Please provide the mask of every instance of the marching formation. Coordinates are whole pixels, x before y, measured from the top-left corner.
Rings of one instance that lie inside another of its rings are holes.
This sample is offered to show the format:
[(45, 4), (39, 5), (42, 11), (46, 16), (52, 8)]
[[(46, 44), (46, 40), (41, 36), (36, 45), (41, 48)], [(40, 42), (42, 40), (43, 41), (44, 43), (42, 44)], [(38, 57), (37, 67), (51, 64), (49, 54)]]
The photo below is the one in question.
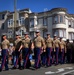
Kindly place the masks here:
[[(70, 43), (68, 39), (67, 40), (67, 41), (62, 40), (62, 38), (61, 36), (59, 40), (57, 36), (58, 35), (54, 35), (52, 40), (52, 37), (51, 39), (50, 32), (47, 32), (46, 37), (44, 38), (40, 36), (40, 32), (38, 29), (36, 32), (36, 37), (32, 39), (29, 37), (29, 33), (27, 32), (24, 33), (24, 38), (21, 39), (19, 34), (16, 34), (16, 40), (15, 40), (12, 48), (12, 52), (11, 54), (13, 59), (12, 60), (12, 65), (13, 65), (12, 69), (18, 69), (16, 68), (23, 69), (30, 68), (31, 66), (30, 57), (31, 53), (34, 53), (33, 60), (34, 58), (34, 66), (31, 67), (35, 67), (33, 68), (38, 69), (42, 66), (49, 67), (53, 65), (53, 64), (55, 65), (68, 63), (72, 63), (74, 62), (73, 58), (74, 60), (74, 41), (73, 39), (73, 43)], [(1, 45), (2, 53), (0, 70), (1, 72), (4, 68), (5, 66), (5, 70), (9, 70), (8, 64), (9, 48), (10, 44), (9, 40), (7, 40), (6, 34), (3, 34), (2, 39)], [(22, 65), (21, 63), (22, 61)]]

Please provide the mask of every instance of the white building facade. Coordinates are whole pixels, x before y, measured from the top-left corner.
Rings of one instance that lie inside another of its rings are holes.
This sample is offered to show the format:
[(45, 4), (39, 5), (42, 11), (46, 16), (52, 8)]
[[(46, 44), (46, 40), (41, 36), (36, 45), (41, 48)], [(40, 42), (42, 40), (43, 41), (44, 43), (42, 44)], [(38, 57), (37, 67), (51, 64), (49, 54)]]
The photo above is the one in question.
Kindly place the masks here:
[(7, 25), (8, 27), (8, 33), (7, 31), (8, 35), (8, 38), (10, 38), (14, 39), (14, 31), (15, 29), (15, 34), (18, 33), (21, 35), (22, 38), (24, 32), (28, 31), (29, 26), (28, 28), (29, 24), (29, 21), (28, 16), (29, 12), (30, 14), (29, 9), (24, 9), (22, 10), (17, 11), (17, 13), (16, 18), (17, 16), (16, 20), (17, 18), (16, 23), (15, 27), (14, 25), (14, 12), (10, 12), (8, 15)]
[[(32, 13), (30, 9), (25, 9), (17, 11), (17, 22), (16, 27), (14, 25), (14, 19), (15, 15), (14, 17), (14, 12), (4, 11), (5, 12), (0, 12), (0, 32), (1, 32), (0, 36), (3, 34), (1, 33), (6, 33), (8, 34), (8, 38), (14, 38), (14, 28), (15, 28), (17, 29), (15, 29), (17, 33), (18, 31), (22, 37), (23, 36), (23, 32), (27, 32), (26, 31), (30, 33), (31, 38), (34, 38), (35, 36), (35, 32), (37, 29), (41, 31), (41, 36), (46, 37), (46, 32), (50, 32), (51, 34), (52, 39), (53, 37), (54, 33), (55, 34), (59, 37), (57, 38), (62, 37), (64, 38), (62, 39), (68, 39), (73, 40), (74, 38), (74, 14), (69, 14), (66, 8), (54, 8), (52, 9), (47, 11), (35, 13)], [(0, 38), (0, 43), (1, 41), (1, 36)]]
[(54, 8), (48, 11), (37, 13), (31, 13), (29, 16), (29, 30), (31, 37), (34, 37), (35, 35), (35, 30), (37, 30), (37, 29), (41, 31), (41, 36), (45, 37), (46, 36), (46, 32), (48, 31), (52, 34), (51, 35), (52, 38), (55, 33), (58, 37), (59, 39), (59, 37), (63, 37), (63, 39), (68, 39), (73, 40), (74, 38), (74, 14), (68, 14), (67, 9), (63, 8)]

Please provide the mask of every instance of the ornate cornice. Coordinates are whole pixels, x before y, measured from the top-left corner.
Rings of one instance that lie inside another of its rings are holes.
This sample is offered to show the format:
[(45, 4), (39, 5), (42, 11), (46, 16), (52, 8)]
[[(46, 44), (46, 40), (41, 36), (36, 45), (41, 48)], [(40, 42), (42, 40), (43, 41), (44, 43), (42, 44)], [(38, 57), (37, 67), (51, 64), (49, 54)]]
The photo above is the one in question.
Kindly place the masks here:
[(54, 8), (50, 10), (50, 12), (61, 11), (67, 12), (67, 9), (65, 8)]
[(72, 14), (66, 13), (66, 16), (69, 17), (73, 17), (74, 19), (74, 14)]

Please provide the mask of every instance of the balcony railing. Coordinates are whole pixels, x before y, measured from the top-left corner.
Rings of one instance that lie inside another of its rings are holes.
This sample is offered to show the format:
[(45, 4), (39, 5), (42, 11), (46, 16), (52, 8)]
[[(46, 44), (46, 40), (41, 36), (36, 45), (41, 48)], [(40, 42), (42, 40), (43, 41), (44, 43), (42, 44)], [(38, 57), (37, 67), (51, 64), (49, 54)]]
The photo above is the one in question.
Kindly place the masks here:
[(12, 25), (8, 25), (8, 28), (15, 28), (13, 27), (17, 28), (15, 27), (21, 27), (25, 24), (17, 24), (16, 26)]

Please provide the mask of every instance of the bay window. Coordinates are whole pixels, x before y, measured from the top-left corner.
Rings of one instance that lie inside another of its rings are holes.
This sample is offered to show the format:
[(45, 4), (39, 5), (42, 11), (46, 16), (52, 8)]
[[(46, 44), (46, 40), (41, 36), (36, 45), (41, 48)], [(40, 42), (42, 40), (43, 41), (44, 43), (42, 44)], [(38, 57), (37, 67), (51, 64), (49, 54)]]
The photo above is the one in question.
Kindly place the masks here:
[(58, 16), (54, 16), (54, 23), (58, 23), (59, 19), (58, 20)]
[(62, 13), (62, 15), (58, 14), (56, 15), (54, 15), (53, 20), (54, 25), (55, 24), (60, 23), (65, 23), (65, 17)]
[(61, 15), (59, 15), (60, 19), (59, 17), (60, 23), (63, 23), (63, 16)]
[(55, 35), (55, 34), (59, 37), (64, 37), (65, 39), (66, 35), (66, 30), (64, 29), (54, 29), (53, 31), (53, 35)]

